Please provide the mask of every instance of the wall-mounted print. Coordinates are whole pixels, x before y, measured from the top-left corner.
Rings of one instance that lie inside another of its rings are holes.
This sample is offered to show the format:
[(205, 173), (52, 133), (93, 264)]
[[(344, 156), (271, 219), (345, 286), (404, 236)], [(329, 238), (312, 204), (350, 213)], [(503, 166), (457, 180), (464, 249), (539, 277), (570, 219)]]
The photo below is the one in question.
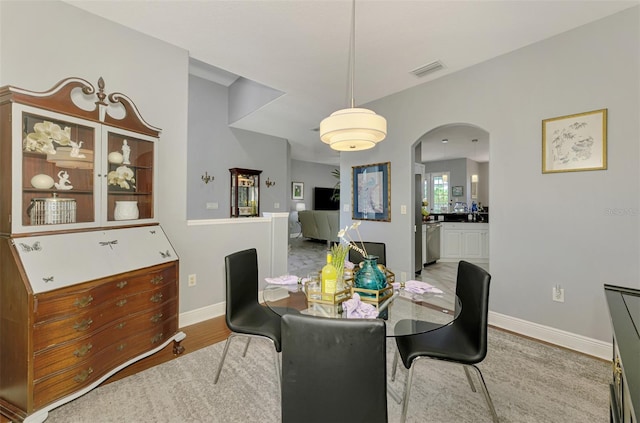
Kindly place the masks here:
[(390, 204), (391, 206), (390, 193), (390, 162), (359, 166), (352, 166), (352, 219), (363, 220), (385, 221), (387, 222), (391, 221)]
[(542, 121), (542, 173), (549, 173), (578, 171), (601, 170), (607, 169), (607, 108), (583, 113), (546, 119)]
[(464, 195), (464, 187), (462, 186), (453, 186), (452, 189), (452, 196), (455, 197), (460, 197)]
[(295, 200), (303, 200), (304, 198), (304, 183), (302, 182), (292, 182), (292, 199)]

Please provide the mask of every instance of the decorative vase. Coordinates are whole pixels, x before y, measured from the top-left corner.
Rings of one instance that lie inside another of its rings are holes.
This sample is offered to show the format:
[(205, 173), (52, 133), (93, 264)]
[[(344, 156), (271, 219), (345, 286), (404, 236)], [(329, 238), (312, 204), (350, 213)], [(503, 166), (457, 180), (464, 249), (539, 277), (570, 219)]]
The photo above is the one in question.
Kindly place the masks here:
[(115, 201), (114, 218), (116, 220), (133, 220), (138, 219), (139, 213), (137, 201)]
[(363, 289), (378, 290), (385, 288), (387, 284), (386, 275), (378, 268), (377, 263), (378, 257), (370, 255), (364, 258), (364, 263), (361, 268), (356, 274), (355, 279), (355, 287)]

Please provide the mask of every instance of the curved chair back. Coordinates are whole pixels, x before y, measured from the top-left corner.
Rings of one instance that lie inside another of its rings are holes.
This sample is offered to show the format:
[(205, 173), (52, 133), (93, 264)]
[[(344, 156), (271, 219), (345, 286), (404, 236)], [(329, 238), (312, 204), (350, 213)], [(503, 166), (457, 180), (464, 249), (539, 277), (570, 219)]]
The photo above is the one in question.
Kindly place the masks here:
[(462, 310), (460, 316), (452, 323), (462, 332), (466, 334), (467, 341), (471, 341), (475, 351), (475, 355), (469, 358), (469, 363), (477, 363), (481, 361), (485, 358), (487, 351), (487, 335), (489, 300), (489, 291), (491, 276), (488, 272), (478, 266), (465, 261), (460, 261), (458, 267), (456, 290), (456, 295), (460, 298), (462, 305)]
[[(365, 249), (369, 255), (373, 255), (378, 257), (377, 263), (381, 264), (386, 266), (386, 247), (385, 243), (377, 242), (363, 242)], [(353, 249), (349, 249), (349, 261), (357, 265), (363, 260), (363, 256), (357, 251)], [(361, 243), (357, 243), (358, 245)]]
[(226, 322), (230, 329), (235, 331), (234, 322), (239, 315), (245, 310), (259, 305), (258, 300), (258, 271), (257, 250), (253, 248), (234, 253), (225, 257), (226, 283)]
[(378, 319), (331, 319), (300, 315), (289, 314), (282, 317), (282, 419), (282, 423), (345, 422), (387, 422), (386, 358), (385, 321)]

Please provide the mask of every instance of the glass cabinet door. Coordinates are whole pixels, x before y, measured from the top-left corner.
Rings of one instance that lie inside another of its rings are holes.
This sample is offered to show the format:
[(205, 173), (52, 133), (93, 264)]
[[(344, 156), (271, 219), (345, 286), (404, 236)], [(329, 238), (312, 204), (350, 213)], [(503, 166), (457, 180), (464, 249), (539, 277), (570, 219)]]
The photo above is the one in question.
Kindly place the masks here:
[(231, 198), (230, 217), (252, 217), (259, 216), (259, 200), (260, 178), (261, 170), (235, 168), (230, 169), (231, 177)]
[(59, 225), (55, 229), (64, 229), (68, 227), (94, 225), (97, 220), (97, 200), (95, 181), (95, 169), (99, 154), (96, 143), (100, 132), (99, 127), (94, 123), (25, 106), (15, 106), (13, 115), (20, 118), (13, 120), (13, 175), (19, 183), (14, 184), (13, 195), (12, 221), (14, 227), (19, 226), (28, 231), (49, 230), (41, 225)]
[(107, 191), (106, 210), (106, 217), (108, 222), (144, 219), (153, 219), (155, 215), (153, 196), (154, 186), (155, 139), (134, 133), (109, 128), (105, 130), (107, 166), (106, 173), (106, 187)]

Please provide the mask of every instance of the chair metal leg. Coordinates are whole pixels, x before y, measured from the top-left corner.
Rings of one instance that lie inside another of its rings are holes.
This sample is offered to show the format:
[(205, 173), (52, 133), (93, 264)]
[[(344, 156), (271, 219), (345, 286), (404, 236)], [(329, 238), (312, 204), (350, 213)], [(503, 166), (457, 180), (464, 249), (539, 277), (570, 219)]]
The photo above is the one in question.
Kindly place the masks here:
[(247, 335), (247, 341), (242, 354), (243, 359), (246, 355), (249, 345), (251, 341), (251, 337), (248, 337)]
[(230, 334), (225, 343), (225, 345), (221, 359), (218, 367), (214, 381), (214, 384), (216, 384), (219, 378), (223, 364), (225, 360), (231, 340), (235, 335), (234, 334)]
[(399, 354), (398, 350), (396, 349), (393, 360), (392, 367), (391, 377), (390, 379), (392, 382), (395, 381), (396, 372), (397, 370), (397, 366)]
[(478, 375), (481, 382), (481, 385), (487, 404), (492, 415), (493, 421), (495, 423), (500, 423), (495, 409), (487, 388), (485, 381), (481, 372), (479, 368), (473, 364), (468, 367), (473, 367)]
[(281, 392), (282, 386), (282, 375), (280, 361), (280, 355), (277, 351), (274, 343), (274, 358), (275, 364), (276, 374), (278, 385), (278, 391)]
[(474, 384), (472, 380), (471, 375), (468, 369), (468, 367), (467, 365), (463, 365), (463, 368), (469, 384), (473, 393), (477, 392)]
[(416, 363), (412, 363), (409, 369), (408, 374), (406, 380), (403, 399), (402, 409), (400, 423), (405, 423), (406, 419), (407, 412), (411, 386), (413, 375), (413, 371)]

